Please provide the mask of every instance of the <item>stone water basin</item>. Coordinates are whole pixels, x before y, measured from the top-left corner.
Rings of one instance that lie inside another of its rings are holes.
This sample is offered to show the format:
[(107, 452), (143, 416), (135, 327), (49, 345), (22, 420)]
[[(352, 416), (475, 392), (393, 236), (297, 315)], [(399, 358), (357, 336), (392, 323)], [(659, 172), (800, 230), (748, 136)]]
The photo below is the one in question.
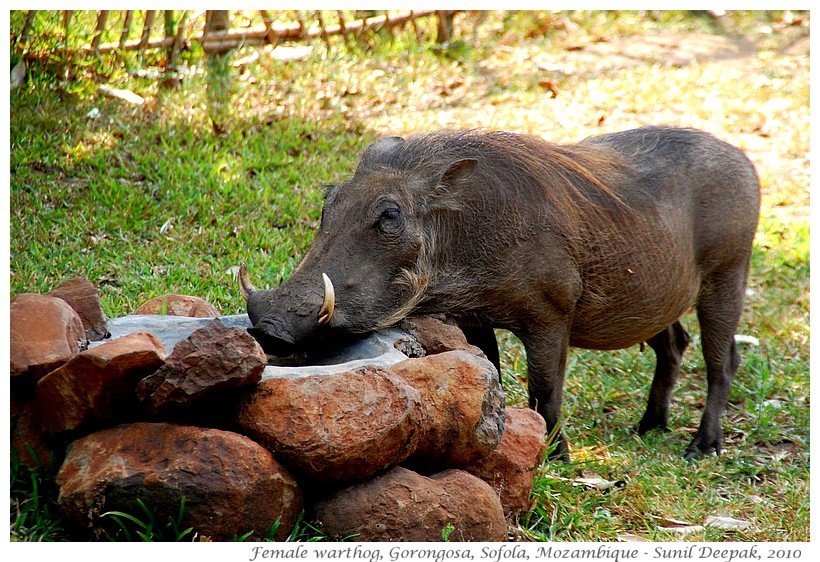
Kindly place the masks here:
[[(408, 333), (396, 327), (371, 333), (362, 338), (334, 348), (331, 352), (304, 357), (284, 358), (269, 357), (270, 361), (263, 373), (262, 380), (278, 377), (298, 377), (346, 372), (365, 366), (387, 368), (410, 357), (397, 348), (411, 349), (416, 340)], [(112, 339), (141, 331), (151, 332), (161, 340), (167, 352), (171, 352), (178, 342), (188, 337), (193, 332), (218, 319), (227, 327), (246, 329), (252, 326), (246, 313), (212, 318), (199, 318), (165, 315), (129, 315), (109, 320), (107, 324)], [(98, 345), (104, 342), (95, 342), (91, 345)]]
[[(420, 343), (423, 333), (416, 324), (406, 329), (393, 328), (369, 334), (359, 339), (316, 344), (317, 352), (307, 357), (269, 358), (259, 382), (247, 386), (236, 402), (208, 406), (229, 412), (234, 429), (273, 452), (301, 479), (330, 488), (366, 480), (400, 464), (429, 474), (474, 463), (490, 454), (498, 446), (505, 424), (505, 405), (497, 371), (489, 360), (473, 352), (465, 341), (448, 350), (432, 351)], [(165, 403), (177, 418), (206, 402), (191, 395), (199, 391), (194, 379), (185, 378), (185, 353), (195, 353), (176, 345), (217, 319), (236, 336), (249, 341), (247, 314), (207, 318), (155, 315), (130, 315), (108, 321), (108, 329), (114, 339), (138, 332), (150, 332), (160, 340), (168, 353), (180, 355), (154, 385), (140, 380), (144, 396), (160, 414)], [(185, 399), (182, 409), (163, 394), (178, 391)], [(154, 405), (154, 393), (164, 400)]]

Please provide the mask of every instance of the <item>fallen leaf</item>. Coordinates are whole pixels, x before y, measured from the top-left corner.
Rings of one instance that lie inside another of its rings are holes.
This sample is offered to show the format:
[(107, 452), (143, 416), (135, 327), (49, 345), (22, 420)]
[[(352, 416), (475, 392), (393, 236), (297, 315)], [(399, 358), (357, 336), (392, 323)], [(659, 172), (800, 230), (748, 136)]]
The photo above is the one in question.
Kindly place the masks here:
[(695, 532), (703, 531), (705, 527), (701, 525), (689, 525), (691, 526), (667, 527), (658, 527), (658, 530), (661, 531), (672, 533), (680, 535), (684, 535)]
[(271, 51), (270, 56), (276, 60), (285, 61), (298, 61), (307, 59), (311, 54), (313, 49), (312, 46), (299, 46), (295, 47), (281, 46), (277, 46)]
[(554, 81), (547, 79), (538, 82), (538, 85), (550, 92), (552, 98), (558, 97), (561, 92), (557, 85)]
[(746, 343), (750, 344), (754, 346), (759, 346), (760, 344), (759, 339), (753, 336), (738, 334), (737, 333), (734, 337), (736, 343)]
[(239, 67), (246, 66), (254, 62), (259, 59), (259, 52), (255, 50), (251, 52), (252, 53), (232, 63), (232, 67)]
[(26, 61), (22, 60), (12, 68), (10, 78), (10, 89), (14, 89), (24, 83), (26, 78), (27, 72)]
[(704, 531), (704, 526), (693, 524), (687, 521), (664, 517), (655, 517), (658, 523), (658, 530), (661, 531), (681, 535), (685, 535), (694, 532)]
[(620, 542), (652, 542), (650, 540), (631, 533), (622, 533), (624, 534), (618, 534), (615, 538)]
[(655, 519), (657, 519), (659, 526), (670, 527), (687, 527), (692, 525), (692, 523), (683, 520), (679, 520), (671, 518), (663, 517), (659, 517)]
[(114, 88), (104, 85), (100, 85), (98, 90), (107, 95), (113, 97), (138, 105), (144, 104), (144, 99), (136, 94), (128, 90)]
[(577, 486), (584, 486), (590, 488), (595, 488), (601, 490), (605, 490), (613, 487), (625, 485), (625, 481), (621, 480), (617, 481), (609, 481), (602, 478), (588, 477), (582, 477), (569, 479), (560, 477), (555, 477), (555, 479), (569, 482)]
[(750, 528), (752, 525), (750, 522), (729, 517), (717, 516), (708, 516), (704, 522), (704, 526), (728, 530), (742, 530)]

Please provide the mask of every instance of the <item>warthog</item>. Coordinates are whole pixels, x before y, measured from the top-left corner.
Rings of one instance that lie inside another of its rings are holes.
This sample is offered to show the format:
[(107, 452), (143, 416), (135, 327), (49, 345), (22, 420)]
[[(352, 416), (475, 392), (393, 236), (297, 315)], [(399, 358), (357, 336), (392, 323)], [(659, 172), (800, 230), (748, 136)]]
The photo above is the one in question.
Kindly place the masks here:
[(555, 456), (569, 460), (568, 447), (559, 427), (565, 366), (569, 346), (602, 350), (620, 349), (646, 342), (656, 353), (657, 363), (645, 413), (637, 426), (640, 433), (667, 426), (670, 398), (689, 337), (678, 319), (694, 306), (698, 315), (709, 390), (699, 429), (686, 450), (687, 459), (722, 449), (721, 417), (740, 358), (733, 338), (742, 312), (752, 246), (759, 213), (759, 181), (752, 164), (740, 150), (704, 132), (688, 129), (648, 127), (586, 139), (574, 145), (554, 145), (535, 137), (505, 132), (447, 131), (377, 140), (364, 153), (351, 181), (328, 188), (316, 241), (290, 279), (273, 291), (255, 291), (244, 268), (239, 276), (255, 336), (269, 354), (284, 355), (331, 332), (361, 333), (393, 325), (409, 314), (447, 313), (465, 327), (466, 335), (499, 364), (493, 328), (511, 330), (524, 344), (528, 365), (529, 403), (558, 435)]

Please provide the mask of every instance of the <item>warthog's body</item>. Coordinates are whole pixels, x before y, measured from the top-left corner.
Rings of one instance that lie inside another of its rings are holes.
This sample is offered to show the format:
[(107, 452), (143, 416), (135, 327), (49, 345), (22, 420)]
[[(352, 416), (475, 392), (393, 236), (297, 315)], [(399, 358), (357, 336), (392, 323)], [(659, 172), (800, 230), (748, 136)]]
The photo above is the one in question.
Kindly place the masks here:
[[(363, 332), (393, 324), (410, 313), (448, 313), (465, 326), (468, 336), (498, 359), (491, 328), (509, 329), (523, 341), (528, 357), (530, 406), (543, 415), (550, 430), (559, 423), (564, 372), (568, 346), (596, 349), (617, 349), (647, 342), (657, 353), (657, 366), (647, 408), (638, 430), (666, 426), (670, 396), (689, 337), (677, 320), (693, 306), (697, 310), (708, 377), (708, 396), (700, 428), (686, 452), (690, 457), (722, 446), (721, 416), (739, 359), (733, 338), (742, 310), (751, 250), (759, 212), (759, 182), (752, 164), (738, 149), (696, 130), (651, 127), (591, 138), (573, 146), (557, 146), (533, 137), (500, 132), (445, 131), (402, 139), (386, 137), (367, 148), (351, 182), (329, 188), (320, 229), (314, 245), (292, 277), (274, 292), (248, 291), (248, 312), (255, 327), (251, 330), (268, 351), (279, 354), (329, 331)], [(561, 437), (557, 454), (568, 459), (566, 443)], [(335, 300), (330, 286), (323, 290), (322, 273), (333, 281)]]

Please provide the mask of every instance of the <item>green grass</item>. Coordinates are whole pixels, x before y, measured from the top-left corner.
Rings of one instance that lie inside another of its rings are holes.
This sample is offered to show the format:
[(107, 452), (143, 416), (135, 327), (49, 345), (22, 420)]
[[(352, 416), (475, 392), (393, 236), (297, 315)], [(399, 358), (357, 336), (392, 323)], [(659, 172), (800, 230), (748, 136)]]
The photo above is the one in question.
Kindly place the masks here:
[(56, 504), (57, 490), (54, 474), (41, 465), (34, 469), (20, 462), (13, 448), (10, 458), (10, 477), (11, 513), (10, 540), (32, 542), (60, 540), (66, 538)]
[[(319, 219), (323, 186), (350, 177), (361, 150), (375, 137), (449, 125), (495, 127), (539, 134), (552, 141), (571, 142), (595, 133), (655, 122), (702, 127), (746, 149), (761, 173), (764, 199), (741, 333), (759, 338), (760, 346), (741, 345), (743, 359), (724, 418), (725, 452), (693, 464), (680, 458), (698, 423), (705, 398), (705, 374), (694, 315), (683, 318), (693, 337), (673, 399), (670, 432), (637, 436), (632, 430), (643, 412), (654, 365), (652, 352), (634, 348), (609, 353), (572, 350), (567, 377), (564, 412), (574, 461), (568, 465), (543, 464), (536, 480), (533, 509), (512, 522), (511, 535), (527, 540), (608, 541), (627, 533), (654, 540), (808, 541), (809, 537), (809, 114), (808, 59), (786, 54), (787, 48), (800, 37), (801, 27), (778, 26), (782, 13), (736, 13), (716, 24), (707, 17), (683, 12), (548, 12), (459, 16), (460, 41), (448, 49), (416, 42), (409, 27), (390, 42), (348, 49), (336, 41), (331, 52), (317, 41), (308, 60), (287, 64), (264, 55), (233, 79), (231, 102), (216, 113), (208, 90), (209, 76), (197, 50), (184, 54), (192, 73), (176, 88), (162, 88), (156, 79), (131, 76), (113, 62), (73, 65), (70, 81), (54, 73), (55, 61), (32, 65), (28, 83), (12, 92), (10, 138), (10, 294), (47, 291), (75, 275), (85, 275), (99, 287), (105, 311), (114, 318), (131, 312), (148, 299), (169, 292), (199, 295), (230, 315), (244, 310), (231, 268), (246, 261), (257, 286), (274, 286), (289, 276), (311, 244)], [(666, 64), (660, 51), (633, 65), (607, 65), (605, 55), (583, 56), (636, 35), (671, 32), (711, 33), (722, 39), (742, 37), (758, 50), (735, 60), (702, 59), (686, 65)], [(56, 509), (53, 478), (12, 465), (12, 538), (16, 540), (65, 540)], [(526, 358), (518, 340), (500, 331), (504, 387), (510, 405), (526, 404)], [(664, 518), (699, 524), (709, 515), (730, 516), (753, 523), (743, 531), (710, 530), (679, 536), (660, 530)], [(145, 96), (145, 106), (133, 106), (96, 92), (100, 79)], [(605, 491), (572, 484), (575, 476), (599, 477), (619, 484)], [(306, 521), (292, 538), (300, 541), (323, 537)], [(132, 69), (156, 64), (125, 57)], [(543, 85), (547, 79), (559, 89), (555, 97)], [(218, 116), (221, 134), (214, 133), (213, 116)]]

